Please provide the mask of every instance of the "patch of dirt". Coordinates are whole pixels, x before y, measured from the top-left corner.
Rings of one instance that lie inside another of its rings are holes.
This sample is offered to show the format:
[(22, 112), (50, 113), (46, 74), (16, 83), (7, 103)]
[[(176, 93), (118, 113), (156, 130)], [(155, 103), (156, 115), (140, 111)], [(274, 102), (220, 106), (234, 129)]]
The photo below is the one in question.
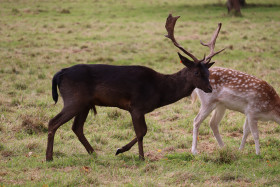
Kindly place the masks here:
[(169, 121), (175, 121), (180, 118), (180, 115), (175, 115), (167, 119)]
[(163, 152), (171, 152), (175, 151), (175, 149), (172, 145), (171, 147), (168, 147), (163, 150)]
[(156, 161), (160, 160), (164, 158), (166, 154), (174, 152), (187, 152), (187, 149), (176, 149), (172, 146), (170, 147), (165, 148), (162, 150), (160, 149), (155, 151), (155, 150), (150, 151), (146, 153), (146, 157), (149, 158), (150, 161)]
[(229, 133), (229, 136), (234, 137), (242, 137), (242, 134), (238, 132), (231, 132), (233, 133)]
[(14, 155), (12, 151), (2, 151), (1, 154), (3, 157), (10, 157)]
[(161, 124), (162, 120), (162, 112), (158, 111), (154, 111), (156, 112), (153, 112), (149, 114), (148, 113), (149, 117), (151, 117), (155, 120), (160, 122)]
[(172, 122), (177, 120), (180, 119), (180, 115), (176, 114), (172, 116), (164, 119), (161, 119), (160, 122), (165, 123), (166, 122), (170, 122), (171, 121)]
[(148, 115), (155, 117), (162, 115), (161, 114), (161, 112), (157, 111), (151, 113)]
[(61, 9), (63, 10), (59, 11), (61, 14), (70, 14), (70, 10), (66, 9)]
[(165, 155), (161, 152), (154, 151), (150, 151), (146, 153), (146, 157), (151, 161), (156, 161), (161, 160), (164, 156)]
[(47, 127), (44, 124), (40, 118), (32, 116), (23, 116), (22, 119), (22, 125), (21, 125), (25, 130), (28, 134), (33, 134), (44, 133), (48, 131)]
[(213, 153), (216, 149), (217, 151), (217, 145), (215, 143), (205, 142), (198, 142), (198, 151), (201, 152)]
[(0, 176), (5, 176), (9, 173), (2, 171), (4, 172), (0, 171)]

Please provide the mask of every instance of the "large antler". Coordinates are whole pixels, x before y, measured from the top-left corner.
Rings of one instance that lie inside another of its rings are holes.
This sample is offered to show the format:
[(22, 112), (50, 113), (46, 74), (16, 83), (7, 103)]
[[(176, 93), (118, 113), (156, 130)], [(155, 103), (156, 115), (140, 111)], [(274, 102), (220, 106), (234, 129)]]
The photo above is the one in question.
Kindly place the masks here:
[(176, 47), (177, 47), (190, 57), (195, 61), (193, 62), (199, 62), (199, 60), (193, 55), (189, 52), (187, 51), (182, 47), (181, 47), (179, 43), (178, 44), (174, 36), (174, 29), (177, 19), (181, 17), (179, 16), (173, 17), (172, 14), (169, 14), (168, 18), (167, 18), (165, 27), (168, 33), (168, 35), (164, 35), (168, 38), (171, 39), (171, 40)]
[(204, 46), (208, 46), (210, 49), (210, 53), (209, 55), (205, 57), (204, 62), (207, 63), (211, 61), (211, 58), (217, 54), (218, 54), (224, 50), (226, 49), (224, 48), (221, 50), (217, 52), (214, 52), (215, 44), (217, 38), (222, 25), (223, 24), (219, 23), (218, 26), (217, 30), (214, 33), (210, 42), (206, 44), (201, 41), (199, 42)]

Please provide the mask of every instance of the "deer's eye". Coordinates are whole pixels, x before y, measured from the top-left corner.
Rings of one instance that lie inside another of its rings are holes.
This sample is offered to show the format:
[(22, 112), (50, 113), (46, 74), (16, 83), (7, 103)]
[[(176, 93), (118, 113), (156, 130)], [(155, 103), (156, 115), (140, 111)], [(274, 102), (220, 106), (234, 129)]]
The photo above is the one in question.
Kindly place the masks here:
[(194, 72), (195, 76), (199, 76), (200, 74), (200, 72), (196, 71)]

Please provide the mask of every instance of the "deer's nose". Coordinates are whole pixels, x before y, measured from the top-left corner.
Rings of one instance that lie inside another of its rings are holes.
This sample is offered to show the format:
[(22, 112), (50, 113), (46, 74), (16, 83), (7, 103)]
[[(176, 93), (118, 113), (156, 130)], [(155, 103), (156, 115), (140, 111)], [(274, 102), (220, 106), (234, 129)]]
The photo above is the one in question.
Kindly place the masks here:
[(207, 92), (205, 93), (211, 93), (212, 92), (212, 88), (210, 84), (209, 84), (207, 88)]

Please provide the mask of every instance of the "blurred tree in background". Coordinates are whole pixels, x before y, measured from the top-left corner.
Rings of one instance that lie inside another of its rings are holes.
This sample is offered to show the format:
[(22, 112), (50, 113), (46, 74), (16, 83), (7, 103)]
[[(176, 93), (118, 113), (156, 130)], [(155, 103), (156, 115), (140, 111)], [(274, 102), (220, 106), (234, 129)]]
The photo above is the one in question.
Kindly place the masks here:
[(241, 6), (244, 6), (245, 4), (245, 0), (227, 0), (227, 4), (228, 14), (231, 14), (237, 16), (241, 16)]
[(240, 6), (243, 7), (246, 5), (246, 1), (244, 0), (239, 0)]

